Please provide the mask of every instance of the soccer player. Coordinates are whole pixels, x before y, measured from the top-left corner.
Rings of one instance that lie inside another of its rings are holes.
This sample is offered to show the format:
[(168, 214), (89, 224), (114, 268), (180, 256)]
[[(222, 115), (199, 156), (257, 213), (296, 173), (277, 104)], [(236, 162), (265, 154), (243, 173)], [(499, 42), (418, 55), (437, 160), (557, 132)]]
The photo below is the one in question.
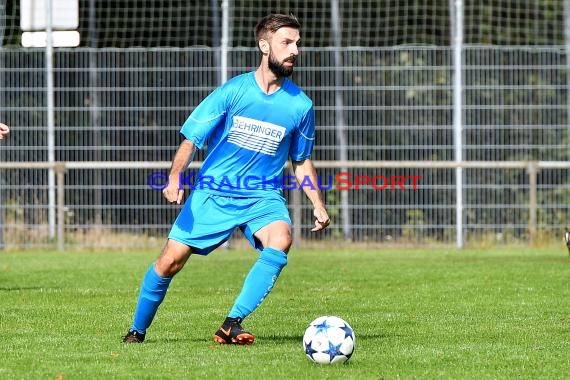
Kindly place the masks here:
[(0, 140), (1, 140), (7, 137), (10, 132), (10, 130), (8, 126), (6, 124), (0, 123)]
[[(314, 110), (312, 102), (288, 77), (292, 74), (299, 52), (300, 24), (293, 15), (272, 14), (262, 19), (255, 28), (256, 43), (261, 54), (261, 62), (256, 70), (235, 77), (216, 89), (201, 102), (184, 123), (180, 132), (182, 140), (173, 159), (167, 187), (162, 192), (168, 202), (181, 204), (185, 179), (180, 175), (188, 166), (196, 149), (207, 149), (206, 157), (191, 187), (192, 191), (172, 227), (163, 251), (144, 275), (132, 325), (122, 341), (141, 344), (174, 275), (180, 271), (192, 254), (207, 255), (226, 241), (235, 228), (239, 228), (260, 255), (246, 277), (241, 290), (226, 318), (212, 338), (220, 344), (248, 345), (254, 343), (254, 335), (242, 329), (241, 322), (255, 310), (270, 292), (287, 261), (287, 254), (292, 244), (291, 221), (283, 196), (280, 178), (289, 157), (298, 182), (317, 184), (317, 177), (311, 158), (315, 133)], [(315, 221), (313, 231), (324, 230), (330, 222), (321, 193), (317, 186), (303, 186), (304, 192), (313, 205)]]

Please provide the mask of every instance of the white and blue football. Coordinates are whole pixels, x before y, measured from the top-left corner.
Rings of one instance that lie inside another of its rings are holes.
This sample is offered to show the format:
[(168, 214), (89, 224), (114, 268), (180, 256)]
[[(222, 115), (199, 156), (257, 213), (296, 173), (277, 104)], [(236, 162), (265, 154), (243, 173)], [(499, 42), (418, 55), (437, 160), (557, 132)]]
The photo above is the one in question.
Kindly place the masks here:
[(346, 362), (350, 358), (354, 351), (355, 345), (355, 335), (353, 330), (349, 324), (341, 318), (334, 316), (321, 316), (311, 322), (305, 331), (303, 338), (303, 346), (306, 356), (312, 361), (319, 364), (330, 364)]

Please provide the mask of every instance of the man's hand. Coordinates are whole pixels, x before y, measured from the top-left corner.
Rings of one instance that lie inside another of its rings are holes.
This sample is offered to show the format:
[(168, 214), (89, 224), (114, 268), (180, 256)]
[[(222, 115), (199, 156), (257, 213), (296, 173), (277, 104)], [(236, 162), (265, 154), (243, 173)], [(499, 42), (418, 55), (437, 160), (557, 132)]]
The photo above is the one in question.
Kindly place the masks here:
[[(310, 230), (314, 232), (324, 230), (330, 223), (330, 219), (326, 210), (324, 204), (321, 192), (318, 186), (304, 186), (303, 190), (313, 205), (314, 209), (315, 223), (315, 227)], [(292, 161), (293, 171), (299, 184), (303, 183), (307, 179), (313, 184), (318, 184), (318, 178), (313, 163), (309, 158), (301, 161)]]
[(170, 175), (168, 184), (163, 190), (163, 195), (168, 202), (173, 203), (181, 204), (182, 198), (183, 200), (184, 191), (179, 185), (179, 178), (178, 174), (174, 175)]
[(181, 176), (187, 168), (189, 163), (192, 159), (195, 151), (195, 147), (192, 141), (184, 139), (180, 144), (178, 149), (174, 156), (171, 168), (170, 170), (169, 181), (167, 185), (163, 190), (163, 195), (169, 203), (174, 203), (181, 204), (184, 194), (184, 190), (181, 182)]
[(315, 232), (318, 231), (325, 229), (330, 223), (330, 219), (326, 210), (324, 207), (319, 207), (314, 209), (315, 222), (315, 226), (311, 231)]
[(0, 140), (1, 140), (8, 136), (8, 135), (10, 131), (9, 127), (6, 124), (0, 123)]

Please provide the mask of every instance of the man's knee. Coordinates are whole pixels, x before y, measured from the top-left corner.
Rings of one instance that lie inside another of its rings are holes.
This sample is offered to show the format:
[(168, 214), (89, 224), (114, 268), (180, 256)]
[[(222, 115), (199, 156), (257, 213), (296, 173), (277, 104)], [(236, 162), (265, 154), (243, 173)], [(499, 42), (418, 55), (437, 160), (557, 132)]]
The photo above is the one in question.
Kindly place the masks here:
[(172, 277), (182, 269), (191, 254), (191, 249), (187, 246), (169, 239), (161, 254), (155, 263), (155, 270), (157, 274), (163, 277)]
[(280, 250), (284, 251), (286, 253), (288, 252), (292, 244), (292, 236), (289, 230), (286, 235), (285, 233), (280, 240), (279, 243), (280, 247), (281, 245)]
[(292, 244), (292, 236), (290, 228), (276, 228), (269, 231), (264, 247), (268, 247), (272, 248), (277, 249), (286, 253), (288, 252)]

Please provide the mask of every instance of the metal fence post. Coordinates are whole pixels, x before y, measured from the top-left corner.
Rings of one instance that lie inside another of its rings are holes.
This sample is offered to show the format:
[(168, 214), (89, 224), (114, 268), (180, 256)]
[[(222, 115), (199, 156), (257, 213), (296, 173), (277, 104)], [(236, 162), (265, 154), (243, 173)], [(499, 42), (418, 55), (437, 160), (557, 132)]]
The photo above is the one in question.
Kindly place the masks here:
[(536, 237), (537, 227), (537, 186), (538, 162), (528, 162), (527, 172), (529, 177), (529, 222), (528, 226), (529, 236), (530, 243), (533, 243)]
[[(342, 52), (343, 50), (341, 42), (342, 33), (341, 33), (340, 6), (338, 0), (331, 0), (331, 21), (334, 50), (334, 76), (335, 98), (335, 124), (336, 140), (338, 145), (339, 159), (344, 162), (348, 160), (348, 145), (345, 121), (344, 118), (344, 104), (342, 88), (344, 83), (343, 76), (343, 63)], [(351, 242), (353, 238), (351, 210), (349, 206), (349, 192), (343, 191), (340, 196), (341, 200), (341, 217), (344, 239)], [(341, 171), (348, 171), (345, 167)]]
[(56, 173), (57, 183), (56, 189), (57, 193), (57, 249), (61, 252), (65, 250), (65, 181), (66, 165), (63, 163), (57, 163), (54, 168)]
[[(53, 52), (53, 36), (52, 32), (53, 12), (53, 0), (47, 0), (46, 5), (46, 38), (45, 59), (46, 91), (47, 147), (47, 154), (49, 163), (55, 163), (55, 126), (54, 85)], [(55, 184), (54, 167), (48, 168), (48, 203), (49, 235), (51, 239), (55, 236), (56, 215)]]
[(302, 218), (301, 205), (301, 191), (294, 188), (291, 192), (292, 200), (291, 204), (292, 208), (293, 226), (293, 241), (296, 247), (302, 247), (303, 239), (302, 240), (301, 223)]
[[(452, 23), (453, 73), (453, 132), (454, 154), (455, 162), (460, 163), (463, 161), (463, 80), (462, 76), (463, 64), (463, 14), (464, 12), (462, 0), (450, 0), (450, 12)], [(455, 170), (456, 182), (456, 245), (458, 249), (464, 247), (463, 227), (463, 167), (457, 166)]]

